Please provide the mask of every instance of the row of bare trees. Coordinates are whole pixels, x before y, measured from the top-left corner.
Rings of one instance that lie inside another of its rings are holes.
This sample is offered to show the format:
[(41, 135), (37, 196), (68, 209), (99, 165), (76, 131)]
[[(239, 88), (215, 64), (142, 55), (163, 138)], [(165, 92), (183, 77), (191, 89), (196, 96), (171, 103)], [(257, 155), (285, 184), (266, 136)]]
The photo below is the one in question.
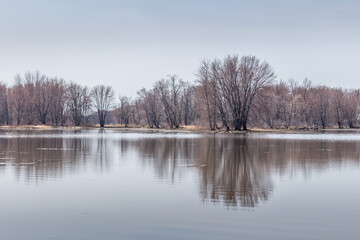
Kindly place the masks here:
[(67, 83), (62, 79), (49, 77), (38, 72), (28, 72), (23, 75), (16, 75), (14, 86), (8, 87), (4, 84), (0, 84), (0, 123), (4, 125), (16, 124), (17, 125), (24, 125), (47, 124), (57, 126), (68, 124), (72, 124), (78, 126), (86, 123), (86, 119), (92, 112), (94, 106), (98, 112), (100, 125), (104, 125), (107, 111), (111, 109), (114, 93), (111, 87), (106, 87), (102, 85), (94, 87), (92, 90), (75, 83)]
[(156, 81), (152, 89), (142, 89), (137, 92), (137, 97), (134, 99), (124, 96), (120, 96), (118, 105), (113, 112), (117, 119), (117, 123), (127, 126), (131, 123), (138, 125), (147, 125), (151, 128), (159, 128), (163, 127), (178, 128), (182, 125), (188, 125), (193, 124), (198, 117), (196, 109), (196, 87), (193, 85), (180, 79), (175, 75), (169, 75), (166, 78)]
[(359, 90), (349, 90), (338, 88), (331, 88), (324, 86), (312, 86), (309, 80), (305, 80), (302, 84), (292, 81), (286, 82), (281, 81), (275, 84), (266, 87), (260, 91), (259, 96), (255, 104), (256, 105), (253, 117), (260, 119), (270, 128), (279, 127), (303, 127), (324, 128), (336, 126), (339, 128), (349, 127), (347, 128), (356, 128), (359, 114), (359, 106), (360, 94)]
[(219, 129), (232, 130), (247, 130), (248, 126), (253, 127), (284, 128), (325, 128), (330, 127), (347, 128), (354, 128), (358, 126), (360, 91), (312, 85), (309, 79), (300, 84), (292, 80), (287, 81), (276, 81), (276, 76), (271, 66), (266, 62), (260, 60), (254, 56), (244, 56), (230, 55), (222, 59), (202, 60), (198, 68), (196, 74), (197, 79), (195, 83), (185, 82), (176, 75), (170, 75), (163, 79), (156, 81), (151, 89), (142, 89), (138, 91), (136, 97), (120, 96), (116, 102), (114, 90), (109, 86), (100, 85), (90, 89), (84, 86), (58, 78), (52, 78), (37, 72), (28, 72), (22, 76), (18, 74), (12, 87), (0, 83), (0, 125), (22, 125), (45, 124), (57, 126), (93, 124), (98, 123), (102, 127), (109, 123), (128, 125), (146, 126), (153, 128), (178, 128), (183, 125), (192, 125), (207, 126), (212, 130)]

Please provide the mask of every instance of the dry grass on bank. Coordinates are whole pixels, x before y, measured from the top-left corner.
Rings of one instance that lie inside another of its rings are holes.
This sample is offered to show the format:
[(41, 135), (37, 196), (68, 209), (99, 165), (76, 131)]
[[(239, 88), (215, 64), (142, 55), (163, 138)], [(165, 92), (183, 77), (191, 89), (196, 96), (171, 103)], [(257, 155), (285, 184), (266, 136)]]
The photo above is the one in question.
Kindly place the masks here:
[[(133, 125), (129, 125), (126, 128), (124, 124), (111, 124), (105, 126), (105, 128), (118, 129), (118, 130), (140, 132), (153, 132), (176, 133), (217, 133), (232, 134), (255, 133), (304, 133), (317, 132), (319, 129), (307, 128), (276, 128), (272, 129), (266, 128), (251, 128), (246, 131), (230, 131), (228, 132), (223, 129), (220, 129), (211, 131), (208, 127), (196, 125), (181, 126), (177, 129), (163, 128), (151, 128), (147, 126)], [(100, 128), (99, 124), (94, 125), (84, 126), (70, 126), (58, 127), (47, 125), (20, 125), (0, 126), (0, 129), (7, 130), (69, 130), (90, 129), (94, 129)], [(359, 131), (359, 129), (344, 129), (332, 128), (328, 128), (321, 131)]]

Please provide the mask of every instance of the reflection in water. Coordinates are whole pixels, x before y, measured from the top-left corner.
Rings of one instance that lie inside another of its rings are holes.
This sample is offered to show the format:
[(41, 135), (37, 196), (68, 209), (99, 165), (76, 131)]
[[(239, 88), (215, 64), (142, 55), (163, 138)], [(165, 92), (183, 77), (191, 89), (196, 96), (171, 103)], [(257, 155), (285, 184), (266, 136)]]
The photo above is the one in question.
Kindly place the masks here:
[(323, 141), (285, 140), (268, 138), (264, 139), (244, 136), (222, 136), (206, 135), (196, 138), (158, 137), (149, 137), (145, 134), (140, 138), (130, 138), (124, 133), (102, 130), (93, 134), (84, 135), (84, 132), (78, 132), (79, 137), (44, 137), (40, 134), (37, 136), (0, 138), (0, 175), (8, 170), (13, 170), (18, 181), (35, 182), (61, 178), (68, 174), (75, 174), (79, 171), (89, 167), (101, 172), (111, 171), (113, 165), (121, 161), (135, 161), (143, 167), (147, 167), (153, 170), (156, 177), (164, 181), (175, 182), (182, 179), (183, 174), (193, 171), (198, 175), (200, 194), (204, 201), (219, 202), (229, 206), (255, 207), (260, 203), (268, 200), (274, 189), (274, 177), (290, 176), (301, 173), (305, 178), (310, 177), (313, 171), (322, 171), (332, 167), (340, 168), (344, 165), (359, 166), (359, 154), (360, 146), (359, 142), (333, 141)]
[[(292, 139), (258, 134), (243, 135), (145, 134), (119, 132), (115, 130), (82, 130), (78, 131), (30, 131), (26, 132), (10, 131), (0, 132), (0, 231), (4, 239), (202, 239), (351, 239), (357, 239), (359, 235), (358, 226), (360, 193), (358, 189), (360, 141), (351, 135), (351, 140), (321, 140), (300, 134)], [(234, 209), (243, 209), (252, 211), (231, 211)]]

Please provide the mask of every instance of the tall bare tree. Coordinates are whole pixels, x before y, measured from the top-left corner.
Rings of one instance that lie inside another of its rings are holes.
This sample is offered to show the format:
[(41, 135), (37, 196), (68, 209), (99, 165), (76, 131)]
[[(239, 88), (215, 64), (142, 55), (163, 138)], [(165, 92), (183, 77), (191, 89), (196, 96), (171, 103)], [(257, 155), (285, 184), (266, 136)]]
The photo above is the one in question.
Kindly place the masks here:
[(6, 84), (0, 82), (0, 124), (5, 125), (9, 125), (11, 121), (11, 116), (10, 116), (8, 100), (9, 99), (8, 94), (8, 88), (6, 85)]
[(62, 79), (55, 78), (51, 80), (52, 85), (51, 88), (51, 92), (53, 96), (53, 100), (51, 103), (50, 108), (50, 112), (51, 120), (52, 124), (56, 126), (60, 125), (64, 125), (66, 121), (66, 100), (67, 86), (66, 82)]
[(218, 113), (217, 105), (218, 99), (217, 101), (218, 95), (218, 88), (216, 80), (213, 76), (211, 69), (211, 65), (212, 63), (204, 59), (201, 63), (197, 73), (198, 81), (200, 85), (199, 92), (198, 91), (199, 97), (203, 99), (203, 103), (205, 106), (209, 126), (211, 130), (215, 130), (217, 125), (216, 125)]
[(19, 125), (22, 123), (25, 109), (25, 101), (26, 101), (24, 88), (21, 82), (21, 78), (18, 74), (15, 78), (15, 84), (10, 90), (10, 108), (13, 113), (13, 115), (17, 125)]
[(92, 97), (94, 101), (94, 105), (97, 111), (100, 125), (102, 127), (104, 127), (106, 120), (107, 115), (109, 110), (113, 107), (114, 95), (114, 91), (111, 86), (100, 85), (96, 86), (92, 89)]
[(272, 83), (275, 78), (275, 74), (271, 67), (267, 62), (263, 61), (262, 62), (254, 56), (245, 56), (240, 58), (236, 55), (234, 56), (227, 56), (222, 62), (216, 58), (211, 64), (212, 73), (209, 73), (209, 64), (203, 63), (200, 67), (199, 71), (203, 76), (203, 82), (207, 76), (210, 81), (211, 77), (216, 78), (216, 85), (214, 84), (213, 89), (219, 88), (220, 93), (219, 97), (215, 97), (215, 101), (217, 101), (218, 105), (224, 102), (229, 106), (223, 109), (223, 114), (227, 112), (226, 108), (230, 109), (234, 130), (247, 130), (247, 127), (250, 111), (254, 101), (260, 89)]
[(85, 120), (85, 116), (90, 113), (91, 107), (91, 96), (89, 91), (87, 87), (83, 87), (75, 83), (71, 83), (67, 89), (67, 100), (66, 104), (70, 115), (74, 125), (78, 126), (82, 124)]
[(131, 103), (131, 99), (128, 97), (124, 96), (120, 96), (119, 99), (119, 105), (117, 109), (118, 115), (118, 122), (125, 125), (125, 127), (128, 127), (131, 117), (133, 113), (133, 109)]
[(154, 89), (156, 93), (159, 97), (163, 105), (166, 120), (171, 128), (179, 128), (182, 119), (182, 113), (183, 109), (181, 105), (181, 99), (182, 97), (181, 90), (185, 83), (175, 75), (170, 75), (165, 79), (160, 80), (155, 83)]
[(41, 124), (46, 124), (47, 122), (51, 104), (53, 100), (54, 94), (53, 90), (52, 83), (48, 78), (47, 76), (43, 75), (42, 75), (37, 72), (34, 77), (34, 88), (35, 92), (34, 93), (36, 114), (38, 119)]
[(144, 88), (137, 92), (138, 97), (140, 101), (141, 107), (143, 110), (147, 123), (148, 124), (150, 128), (157, 127), (155, 128), (160, 128), (162, 112), (162, 108), (160, 99), (158, 97), (153, 89), (151, 90), (147, 90)]

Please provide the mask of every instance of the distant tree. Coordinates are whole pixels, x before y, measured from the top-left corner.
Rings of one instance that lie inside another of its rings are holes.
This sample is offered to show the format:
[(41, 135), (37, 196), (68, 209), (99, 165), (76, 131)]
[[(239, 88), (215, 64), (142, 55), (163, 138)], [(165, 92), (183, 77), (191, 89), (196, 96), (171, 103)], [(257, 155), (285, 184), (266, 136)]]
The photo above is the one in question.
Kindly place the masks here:
[(320, 86), (314, 91), (315, 101), (315, 106), (313, 114), (314, 118), (313, 117), (315, 126), (320, 126), (323, 128), (325, 128), (329, 126), (330, 119), (331, 115), (330, 112), (330, 91), (328, 87), (324, 86)]
[(181, 101), (182, 97), (181, 90), (185, 83), (175, 75), (170, 75), (165, 79), (160, 80), (155, 83), (154, 90), (159, 97), (162, 103), (164, 108), (165, 118), (170, 128), (179, 128), (182, 118), (182, 113), (183, 109), (181, 105)]
[(82, 124), (84, 121), (86, 115), (90, 112), (91, 108), (91, 96), (89, 91), (87, 87), (83, 87), (75, 83), (71, 83), (67, 89), (67, 99), (66, 103), (69, 113), (74, 124), (74, 125), (78, 126)]
[(55, 78), (50, 80), (52, 84), (51, 87), (51, 92), (53, 96), (53, 100), (51, 103), (50, 108), (50, 112), (51, 120), (52, 124), (56, 126), (65, 124), (67, 116), (66, 115), (66, 96), (68, 88), (67, 84), (63, 79), (59, 79)]
[(147, 124), (148, 124), (150, 128), (157, 127), (155, 128), (160, 128), (161, 119), (162, 115), (162, 108), (161, 104), (162, 104), (159, 98), (153, 89), (149, 90), (147, 90), (144, 88), (137, 92), (137, 93), (140, 104), (145, 116)]
[[(275, 78), (274, 72), (268, 63), (260, 60), (253, 56), (245, 56), (240, 58), (236, 55), (234, 56), (228, 56), (222, 61), (216, 59), (211, 62), (213, 63), (202, 62), (199, 71), (200, 80), (205, 89), (206, 88), (205, 96), (207, 99), (207, 108), (210, 109), (210, 101), (212, 98), (212, 106), (218, 106), (212, 108), (214, 112), (217, 109), (221, 116), (224, 125), (227, 125), (228, 112), (230, 112), (233, 126), (235, 130), (247, 130), (247, 127), (250, 111), (259, 90), (272, 83)], [(208, 93), (212, 92), (213, 97)]]
[(133, 121), (135, 125), (139, 125), (140, 124), (142, 115), (141, 114), (141, 100), (138, 98), (136, 99), (132, 102), (132, 107), (131, 116)]
[(216, 80), (213, 75), (211, 68), (212, 63), (204, 59), (201, 63), (197, 73), (198, 80), (197, 80), (200, 86), (199, 91), (199, 95), (201, 99), (203, 99), (205, 109), (206, 109), (208, 123), (211, 130), (215, 130), (217, 125), (216, 125), (218, 113), (218, 109), (217, 105), (218, 101), (218, 88)]
[(133, 114), (133, 108), (131, 104), (131, 99), (128, 97), (124, 96), (120, 96), (119, 99), (119, 106), (117, 110), (118, 114), (119, 123), (124, 124), (126, 128), (130, 122), (131, 117)]
[(97, 111), (100, 125), (100, 127), (104, 127), (107, 115), (109, 110), (113, 107), (114, 97), (114, 91), (111, 86), (98, 85), (93, 88), (91, 93), (94, 103), (94, 105)]
[(6, 84), (0, 82), (0, 124), (5, 125), (5, 124), (8, 125), (11, 121), (11, 116), (10, 116), (8, 100), (9, 99), (8, 92), (8, 88), (6, 85)]
[(334, 117), (334, 119), (339, 128), (343, 128), (343, 123), (345, 119), (346, 114), (345, 103), (345, 96), (344, 91), (340, 88), (336, 89), (333, 89), (330, 98), (331, 108), (331, 112)]
[(196, 116), (195, 95), (195, 91), (194, 86), (189, 83), (190, 82), (185, 82), (183, 86), (182, 90), (181, 107), (183, 109), (182, 113), (183, 117), (183, 121), (184, 125), (189, 125), (195, 120)]
[(347, 123), (349, 128), (355, 128), (358, 120), (359, 112), (359, 106), (360, 94), (359, 90), (355, 90), (353, 91), (347, 91), (345, 94), (345, 105), (344, 103), (345, 109), (345, 119)]
[(24, 88), (21, 82), (21, 78), (18, 74), (15, 78), (15, 84), (10, 90), (10, 107), (11, 105), (10, 110), (12, 112), (17, 125), (19, 125), (22, 123), (24, 115), (26, 101)]
[(55, 93), (53, 92), (54, 88), (52, 87), (52, 83), (48, 78), (47, 76), (39, 74), (40, 73), (36, 72), (33, 78), (34, 78), (34, 98), (36, 113), (38, 119), (41, 124), (46, 124), (48, 119), (48, 116), (50, 111), (50, 107), (53, 101), (53, 98)]

